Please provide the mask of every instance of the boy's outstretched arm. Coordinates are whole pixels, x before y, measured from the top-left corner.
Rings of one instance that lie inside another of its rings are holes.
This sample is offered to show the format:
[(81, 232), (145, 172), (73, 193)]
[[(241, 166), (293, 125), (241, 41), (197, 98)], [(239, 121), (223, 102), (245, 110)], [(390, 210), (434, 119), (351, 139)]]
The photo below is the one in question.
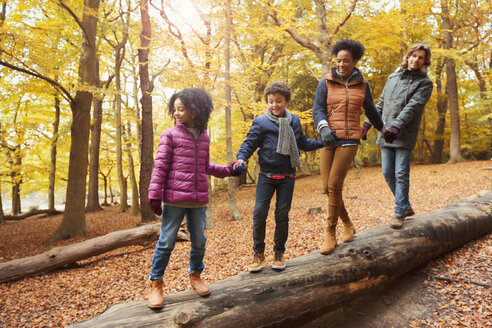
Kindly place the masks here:
[(262, 140), (262, 133), (260, 125), (258, 123), (257, 119), (254, 119), (249, 131), (244, 141), (241, 146), (236, 155), (237, 160), (247, 161), (261, 144)]

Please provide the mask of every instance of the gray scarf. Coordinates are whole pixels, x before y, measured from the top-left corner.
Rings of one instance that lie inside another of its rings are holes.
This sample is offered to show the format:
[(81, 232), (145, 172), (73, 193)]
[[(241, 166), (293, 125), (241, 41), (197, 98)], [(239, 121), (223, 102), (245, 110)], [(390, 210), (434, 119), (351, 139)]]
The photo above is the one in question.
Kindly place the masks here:
[(279, 131), (278, 140), (276, 151), (277, 153), (285, 155), (289, 155), (292, 167), (296, 167), (300, 166), (300, 162), (299, 153), (295, 136), (294, 132), (290, 124), (292, 120), (292, 114), (285, 108), (285, 117), (278, 117), (272, 114), (270, 110), (267, 108), (265, 115), (271, 121), (275, 123), (279, 127)]

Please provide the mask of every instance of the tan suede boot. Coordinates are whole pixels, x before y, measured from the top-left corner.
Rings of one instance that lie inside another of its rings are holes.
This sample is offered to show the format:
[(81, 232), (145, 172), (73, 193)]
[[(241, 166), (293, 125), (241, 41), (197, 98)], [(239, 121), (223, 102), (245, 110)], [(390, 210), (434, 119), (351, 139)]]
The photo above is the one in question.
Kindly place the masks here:
[(356, 232), (356, 230), (348, 215), (347, 216), (341, 217), (341, 219), (343, 223), (343, 234), (342, 241), (345, 242), (350, 242), (354, 239), (354, 235)]
[(328, 224), (326, 230), (323, 243), (321, 248), (320, 253), (324, 255), (327, 255), (333, 252), (337, 242), (336, 241), (336, 230), (337, 220), (335, 220), (331, 218), (328, 219)]
[(200, 272), (196, 272), (190, 275), (190, 283), (192, 287), (197, 293), (199, 295), (203, 297), (208, 296), (211, 292), (208, 286), (202, 281), (200, 276)]
[(154, 309), (159, 309), (163, 307), (163, 281), (152, 281), (152, 284), (151, 291), (148, 298), (148, 307)]

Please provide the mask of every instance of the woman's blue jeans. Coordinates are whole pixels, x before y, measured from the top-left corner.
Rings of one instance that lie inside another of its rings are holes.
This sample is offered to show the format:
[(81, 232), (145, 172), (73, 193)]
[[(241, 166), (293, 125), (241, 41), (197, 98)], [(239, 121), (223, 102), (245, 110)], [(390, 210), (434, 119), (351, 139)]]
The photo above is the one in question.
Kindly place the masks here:
[(176, 241), (178, 232), (185, 215), (187, 220), (187, 228), (190, 234), (191, 243), (189, 273), (201, 272), (204, 268), (203, 258), (205, 253), (206, 237), (204, 233), (206, 222), (206, 207), (194, 208), (184, 208), (164, 205), (163, 209), (161, 229), (161, 233), (157, 242), (152, 262), (152, 267), (150, 275), (150, 280), (155, 280), (159, 281), (163, 280), (164, 273), (167, 266)]
[(402, 217), (404, 217), (404, 210), (411, 209), (411, 205), (409, 201), (409, 180), (410, 172), (411, 150), (398, 148), (381, 147), (381, 162), (383, 175), (388, 185), (395, 197), (395, 215)]
[(264, 252), (265, 248), (265, 241), (266, 221), (272, 197), (276, 191), (275, 225), (274, 240), (274, 251), (282, 253), (285, 251), (285, 246), (288, 236), (288, 227), (289, 219), (288, 215), (291, 207), (295, 182), (295, 178), (286, 177), (282, 179), (275, 179), (267, 177), (263, 174), (259, 174), (257, 183), (255, 204), (253, 218), (253, 241), (254, 239), (253, 251), (259, 253)]

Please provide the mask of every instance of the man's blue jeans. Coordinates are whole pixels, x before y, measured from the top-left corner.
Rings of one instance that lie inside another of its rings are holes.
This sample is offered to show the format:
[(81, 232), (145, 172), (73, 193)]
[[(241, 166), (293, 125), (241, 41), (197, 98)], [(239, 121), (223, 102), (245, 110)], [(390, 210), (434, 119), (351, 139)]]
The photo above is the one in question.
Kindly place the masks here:
[(411, 209), (411, 205), (409, 201), (409, 180), (410, 172), (411, 150), (398, 148), (381, 147), (381, 162), (383, 175), (388, 185), (395, 197), (395, 215), (402, 217), (404, 217), (404, 210)]
[(253, 218), (253, 237), (254, 241), (253, 250), (258, 253), (264, 252), (265, 248), (265, 240), (266, 221), (270, 205), (274, 192), (276, 192), (275, 224), (274, 241), (274, 251), (282, 253), (285, 251), (285, 246), (288, 236), (288, 227), (289, 219), (288, 215), (291, 207), (292, 200), (295, 182), (295, 178), (286, 177), (282, 179), (275, 179), (267, 177), (263, 174), (259, 174), (257, 183), (255, 204)]
[(184, 208), (164, 205), (162, 217), (161, 232), (156, 246), (152, 263), (152, 269), (150, 275), (150, 280), (162, 280), (177, 238), (178, 231), (185, 215), (187, 220), (187, 228), (190, 234), (191, 243), (189, 273), (201, 272), (204, 268), (203, 258), (205, 253), (206, 237), (204, 233), (206, 222), (206, 207), (194, 208)]

